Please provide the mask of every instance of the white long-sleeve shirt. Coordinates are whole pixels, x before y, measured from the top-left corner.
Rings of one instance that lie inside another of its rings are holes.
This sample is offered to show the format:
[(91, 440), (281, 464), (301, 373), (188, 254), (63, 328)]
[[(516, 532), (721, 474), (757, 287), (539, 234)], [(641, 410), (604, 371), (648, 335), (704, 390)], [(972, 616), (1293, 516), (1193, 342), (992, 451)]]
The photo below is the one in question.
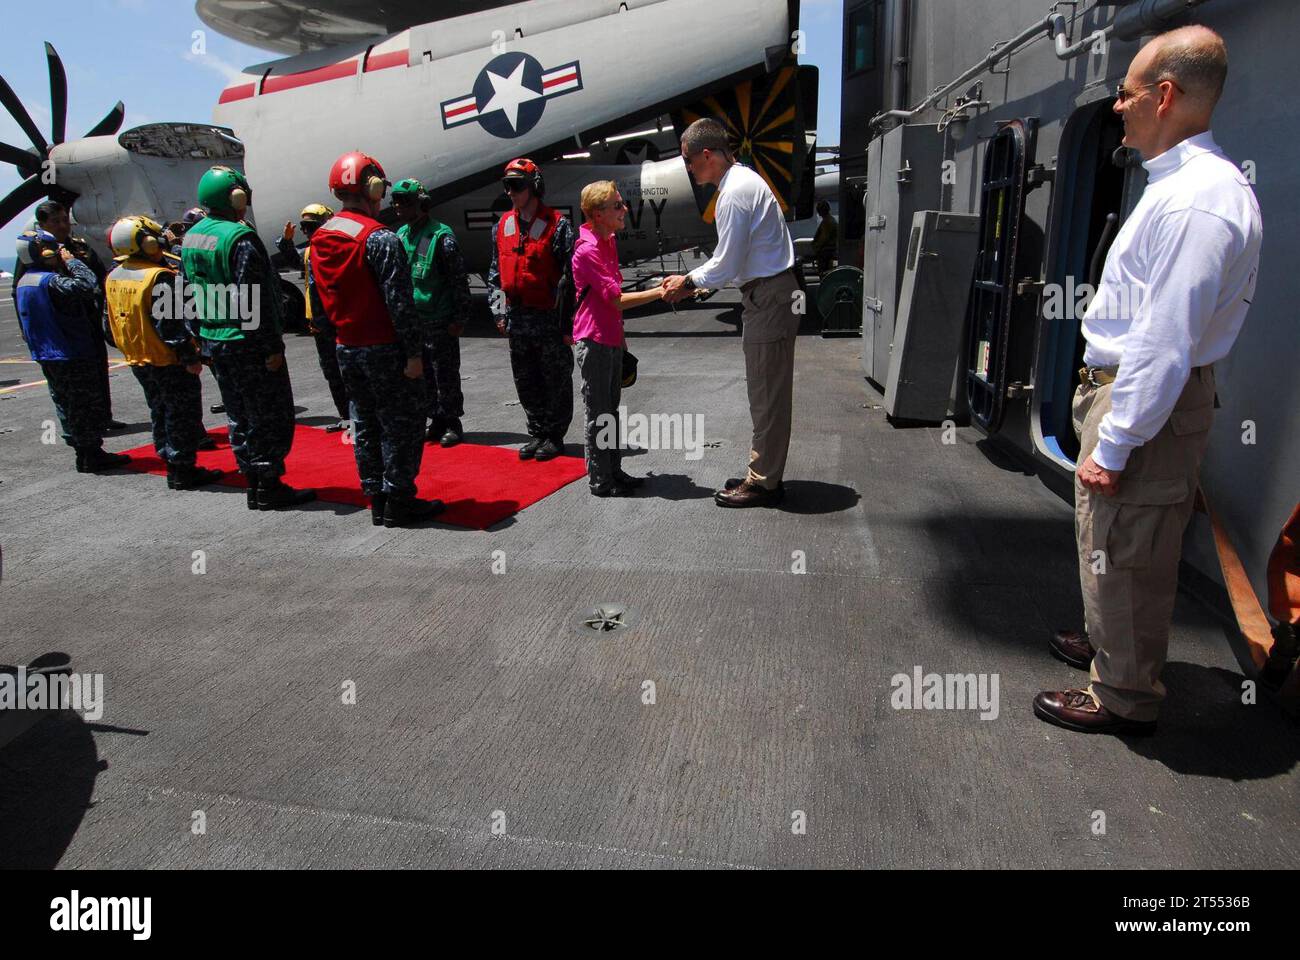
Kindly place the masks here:
[(1111, 409), (1099, 426), (1099, 440), (1092, 459), (1106, 470), (1124, 470), (1131, 451), (1154, 437), (1165, 425), (1193, 369), (1213, 363), (1228, 355), (1244, 321), (1255, 288), (1262, 236), (1262, 223), (1258, 203), (1245, 176), (1220, 150), (1209, 131), (1189, 138), (1143, 164), (1149, 174), (1146, 190), (1109, 250), (1098, 289), (1082, 320), (1086, 365), (1119, 367), (1111, 396)]
[(736, 163), (727, 170), (719, 184), (715, 205), (715, 221), (719, 242), (710, 260), (689, 274), (697, 287), (715, 289), (729, 282), (738, 285), (750, 280), (777, 275), (792, 267), (794, 262), (793, 244), (778, 201), (764, 179), (749, 167)]

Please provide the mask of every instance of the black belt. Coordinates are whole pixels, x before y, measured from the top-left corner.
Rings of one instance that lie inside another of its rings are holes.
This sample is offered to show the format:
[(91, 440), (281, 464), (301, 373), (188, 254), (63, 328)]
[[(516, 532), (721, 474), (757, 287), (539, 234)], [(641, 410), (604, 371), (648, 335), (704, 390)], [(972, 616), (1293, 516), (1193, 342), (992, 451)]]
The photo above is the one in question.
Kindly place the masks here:
[(778, 279), (786, 274), (791, 274), (797, 278), (793, 267), (791, 267), (770, 276), (755, 278), (740, 285), (741, 292), (746, 292), (754, 286), (762, 282)]

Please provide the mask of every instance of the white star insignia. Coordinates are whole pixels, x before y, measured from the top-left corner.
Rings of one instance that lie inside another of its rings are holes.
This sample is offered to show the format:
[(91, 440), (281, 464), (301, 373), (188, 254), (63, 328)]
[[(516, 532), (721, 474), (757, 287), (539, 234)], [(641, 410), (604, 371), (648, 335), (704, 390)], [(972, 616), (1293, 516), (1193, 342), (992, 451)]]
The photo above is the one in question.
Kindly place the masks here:
[(498, 110), (502, 110), (512, 129), (517, 129), (518, 108), (522, 104), (541, 98), (543, 94), (525, 87), (523, 83), (523, 74), (527, 61), (521, 61), (509, 77), (502, 77), (488, 70), (488, 77), (492, 84), (494, 92), (492, 97), (479, 112), (480, 116)]

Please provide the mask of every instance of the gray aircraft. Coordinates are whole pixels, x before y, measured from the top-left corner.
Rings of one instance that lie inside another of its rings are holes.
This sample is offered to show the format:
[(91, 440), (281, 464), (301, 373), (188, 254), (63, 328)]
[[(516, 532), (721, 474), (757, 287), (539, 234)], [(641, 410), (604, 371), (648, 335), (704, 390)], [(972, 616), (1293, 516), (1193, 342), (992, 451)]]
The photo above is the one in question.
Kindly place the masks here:
[[(663, 117), (678, 126), (729, 97), (737, 135), (791, 210), (811, 198), (811, 147), (805, 140), (803, 104), (816, 102), (816, 70), (795, 67), (797, 11), (784, 0), (722, 0), (704, 7), (682, 0), (544, 0), (506, 5), (465, 2), (430, 12), (428, 3), (385, 3), (382, 16), (348, 0), (302, 4), (199, 0), (195, 11), (211, 26), (243, 41), (293, 55), (249, 67), (222, 92), (214, 111), (215, 124), (149, 124), (115, 136), (125, 114), (120, 103), (83, 139), (64, 141), (67, 87), (62, 62), (47, 43), (54, 127), (47, 140), (8, 86), (0, 82), (0, 99), (31, 140), (30, 150), (0, 144), (0, 158), (17, 166), (25, 181), (0, 203), (0, 223), (46, 195), (74, 203), (74, 215), (95, 244), (123, 213), (145, 213), (162, 223), (176, 219), (193, 204), (193, 188), (202, 170), (216, 162), (241, 167), (257, 188), (256, 223), (269, 245), (306, 204), (321, 200), (332, 159), (353, 148), (381, 158), (390, 174), (420, 178), (437, 202), (453, 202), (456, 225), (485, 208), (482, 195), (463, 201), (464, 195), (497, 180), (506, 161), (525, 154), (543, 162), (576, 153), (615, 164), (651, 160), (676, 136)], [(712, 235), (708, 194), (692, 189), (679, 159), (644, 167), (634, 218), (650, 253), (695, 246)], [(657, 120), (659, 134), (607, 149), (621, 135)], [(779, 140), (795, 161), (764, 167), (761, 156)], [(672, 25), (690, 19), (692, 31), (676, 31)], [(753, 97), (763, 110), (739, 109)], [(646, 41), (671, 34), (672, 44)]]

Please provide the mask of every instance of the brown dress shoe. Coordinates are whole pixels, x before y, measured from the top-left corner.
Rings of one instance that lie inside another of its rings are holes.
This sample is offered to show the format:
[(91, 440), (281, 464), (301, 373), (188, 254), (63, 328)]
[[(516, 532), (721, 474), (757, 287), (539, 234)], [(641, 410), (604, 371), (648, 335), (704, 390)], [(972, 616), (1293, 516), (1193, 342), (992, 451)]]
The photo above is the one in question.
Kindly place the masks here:
[(1112, 713), (1093, 699), (1092, 695), (1085, 690), (1041, 691), (1033, 700), (1034, 715), (1047, 722), (1076, 732), (1142, 736), (1149, 735), (1155, 732), (1157, 722), (1130, 720)]
[(718, 506), (735, 508), (776, 506), (783, 499), (781, 490), (768, 490), (746, 480), (734, 488), (717, 491), (714, 496), (715, 502)]
[(1095, 653), (1087, 634), (1077, 631), (1057, 630), (1049, 642), (1049, 648), (1053, 656), (1075, 668), (1088, 670)]

